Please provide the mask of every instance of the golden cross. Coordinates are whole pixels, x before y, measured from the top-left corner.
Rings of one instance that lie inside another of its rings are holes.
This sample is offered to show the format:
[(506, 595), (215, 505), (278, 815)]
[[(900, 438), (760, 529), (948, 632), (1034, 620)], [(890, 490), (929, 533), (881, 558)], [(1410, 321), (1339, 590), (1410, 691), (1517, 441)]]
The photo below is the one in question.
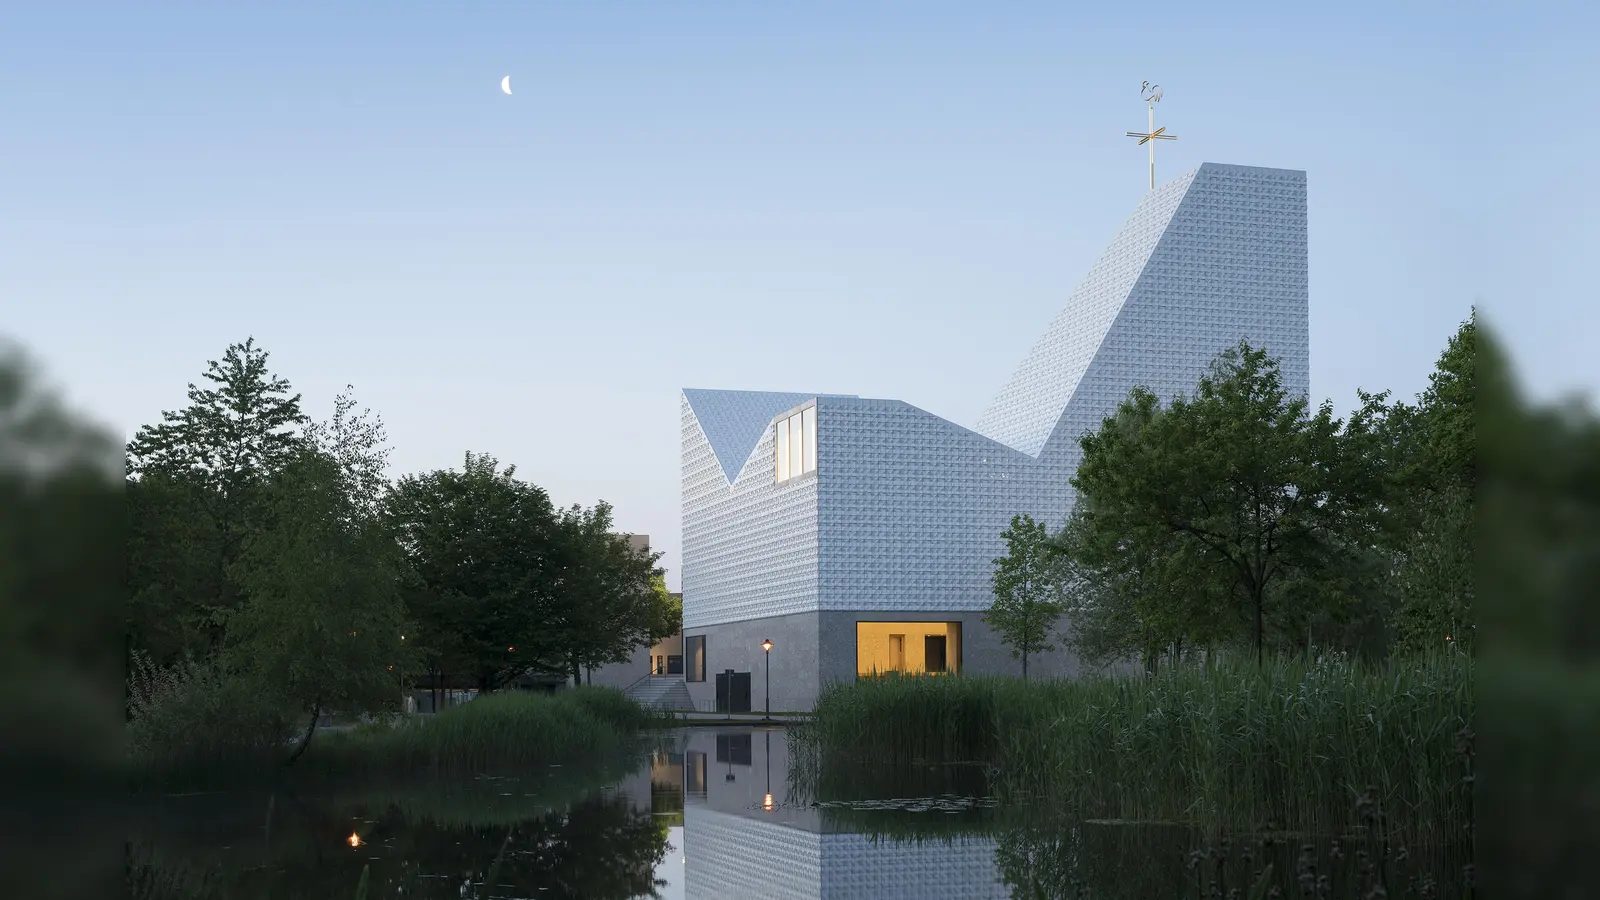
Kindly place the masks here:
[(1126, 136), (1138, 138), (1138, 145), (1149, 145), (1150, 186), (1153, 191), (1155, 187), (1155, 173), (1154, 142), (1158, 140), (1176, 140), (1177, 136), (1165, 134), (1165, 127), (1159, 128), (1154, 127), (1154, 105), (1161, 100), (1163, 93), (1159, 86), (1145, 82), (1141, 91), (1149, 107), (1149, 130), (1145, 132), (1126, 132)]

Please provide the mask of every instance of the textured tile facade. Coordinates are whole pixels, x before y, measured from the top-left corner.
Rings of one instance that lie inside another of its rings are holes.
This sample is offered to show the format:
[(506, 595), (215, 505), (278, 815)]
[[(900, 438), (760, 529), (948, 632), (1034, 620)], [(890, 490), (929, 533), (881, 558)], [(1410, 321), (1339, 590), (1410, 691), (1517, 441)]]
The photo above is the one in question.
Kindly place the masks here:
[(1217, 353), (1245, 339), (1279, 357), (1290, 392), (1309, 393), (1309, 350), (1306, 180), (1304, 172), (1208, 163), (1148, 194), (973, 430), (899, 401), (818, 396), (818, 472), (788, 485), (774, 483), (772, 419), (817, 395), (685, 390), (683, 404), (683, 575), (686, 630), (811, 611), (874, 611), (936, 614), (979, 611), (989, 606), (992, 560), (1004, 549), (1000, 534), (1014, 513), (1027, 512), (1055, 527), (1065, 521), (1073, 500), (1068, 480), (1079, 461), (1078, 437), (1097, 427), (1136, 384), (1167, 398), (1190, 391)]
[(681, 575), (686, 635), (702, 625), (816, 610), (817, 478), (813, 474), (779, 485), (775, 479), (773, 418), (816, 396), (792, 393), (685, 390), (681, 401), (682, 453), (683, 566)]
[(1066, 481), (1064, 474), (1021, 452), (900, 401), (823, 398), (818, 405), (819, 500), (818, 603), (822, 610), (954, 611), (985, 609), (992, 600), (992, 560), (1003, 552), (1002, 534), (1014, 514), (1027, 513), (1056, 525), (1065, 523)]

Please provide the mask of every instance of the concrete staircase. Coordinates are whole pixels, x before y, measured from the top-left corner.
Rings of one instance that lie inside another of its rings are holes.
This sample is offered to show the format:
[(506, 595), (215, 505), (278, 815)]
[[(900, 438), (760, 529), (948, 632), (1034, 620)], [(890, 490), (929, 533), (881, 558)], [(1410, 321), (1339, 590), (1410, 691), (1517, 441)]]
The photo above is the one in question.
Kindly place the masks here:
[(623, 691), (627, 696), (647, 708), (675, 711), (692, 711), (694, 706), (682, 675), (650, 675), (635, 682)]

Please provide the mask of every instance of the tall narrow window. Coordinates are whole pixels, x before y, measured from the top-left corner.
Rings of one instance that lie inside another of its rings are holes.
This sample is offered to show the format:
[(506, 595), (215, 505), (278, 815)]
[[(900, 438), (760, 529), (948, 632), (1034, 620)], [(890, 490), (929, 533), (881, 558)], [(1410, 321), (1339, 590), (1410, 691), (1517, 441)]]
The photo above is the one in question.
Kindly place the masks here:
[(781, 481), (789, 477), (790, 463), (790, 423), (787, 418), (777, 423), (776, 430), (775, 450), (776, 462), (776, 478)]
[(816, 406), (806, 407), (802, 414), (802, 419), (804, 458), (803, 472), (816, 471), (817, 461)]
[(789, 477), (798, 477), (803, 471), (803, 416), (797, 412), (789, 418), (790, 443), (789, 466)]
[(685, 637), (686, 664), (685, 681), (692, 682), (704, 682), (706, 678), (705, 635)]

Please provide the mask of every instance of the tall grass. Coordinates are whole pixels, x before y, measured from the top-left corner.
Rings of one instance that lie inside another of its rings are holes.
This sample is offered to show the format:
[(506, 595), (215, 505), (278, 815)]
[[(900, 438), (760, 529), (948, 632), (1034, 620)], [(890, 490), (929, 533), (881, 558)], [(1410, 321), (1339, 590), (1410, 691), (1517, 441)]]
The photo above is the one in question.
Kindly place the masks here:
[(865, 680), (832, 688), (820, 699), (813, 722), (795, 729), (796, 759), (828, 783), (830, 774), (928, 762), (980, 760), (992, 765), (998, 790), (1013, 800), (1026, 796), (1065, 808), (1078, 818), (1128, 820), (1251, 829), (1270, 828), (1341, 834), (1359, 826), (1358, 800), (1369, 791), (1385, 813), (1386, 826), (1411, 839), (1457, 840), (1470, 825), (1470, 756), (1461, 745), (1469, 739), (1474, 707), (1472, 662), (1457, 655), (1378, 668), (1352, 664), (1312, 664), (1291, 660), (1170, 670), (1157, 676), (1117, 676), (1030, 682), (1001, 678), (938, 678)]
[(605, 688), (585, 687), (549, 695), (514, 692), (487, 695), (432, 716), (417, 716), (323, 736), (303, 761), (306, 768), (318, 773), (395, 775), (422, 772), (459, 774), (485, 772), (577, 758), (607, 757), (637, 748), (640, 730), (652, 721), (649, 713), (617, 691)]
[(299, 737), (251, 696), (244, 681), (204, 671), (184, 679), (147, 708), (136, 708), (128, 728), (130, 776), (137, 787), (167, 789), (234, 787), (274, 779), (286, 771), (304, 778), (365, 776), (388, 777), (422, 774), (472, 774), (532, 765), (613, 758), (637, 749), (641, 730), (654, 722), (653, 715), (614, 689), (585, 687), (549, 695), (514, 692), (491, 694), (434, 715), (397, 717), (347, 731), (317, 733), (307, 753), (288, 770), (283, 767)]

